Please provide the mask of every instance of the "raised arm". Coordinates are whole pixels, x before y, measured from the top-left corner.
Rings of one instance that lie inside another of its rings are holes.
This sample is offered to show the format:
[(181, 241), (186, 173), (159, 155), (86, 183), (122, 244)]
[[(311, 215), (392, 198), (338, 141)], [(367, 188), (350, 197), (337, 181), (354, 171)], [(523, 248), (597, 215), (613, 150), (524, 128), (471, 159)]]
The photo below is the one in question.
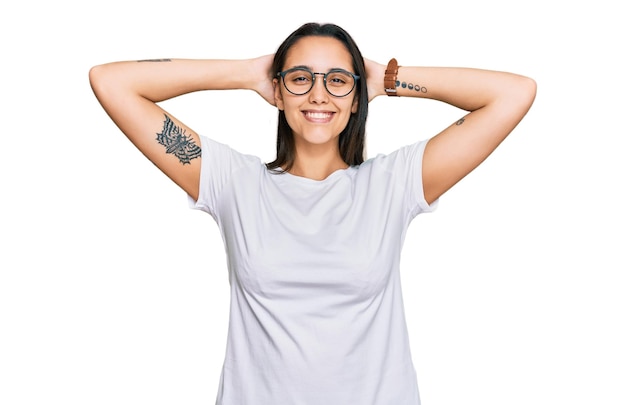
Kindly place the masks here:
[(200, 141), (197, 134), (162, 108), (156, 103), (188, 93), (205, 90), (248, 89), (256, 91), (268, 102), (273, 103), (273, 93), (269, 70), (272, 57), (268, 56), (247, 60), (203, 60), (169, 59), (115, 62), (96, 66), (89, 71), (89, 80), (95, 95), (109, 116), (134, 145), (161, 170), (193, 198), (197, 198), (200, 172)]
[[(420, 97), (442, 101), (470, 112), (429, 140), (424, 153), (422, 172), (425, 197), (427, 202), (432, 203), (486, 159), (517, 125), (526, 114), (534, 101), (536, 90), (536, 83), (530, 78), (512, 73), (466, 68), (423, 67), (401, 66), (398, 71), (397, 80), (401, 83), (397, 88), (397, 95), (401, 97)], [(368, 75), (370, 98), (385, 94), (383, 82), (385, 66), (367, 60)]]

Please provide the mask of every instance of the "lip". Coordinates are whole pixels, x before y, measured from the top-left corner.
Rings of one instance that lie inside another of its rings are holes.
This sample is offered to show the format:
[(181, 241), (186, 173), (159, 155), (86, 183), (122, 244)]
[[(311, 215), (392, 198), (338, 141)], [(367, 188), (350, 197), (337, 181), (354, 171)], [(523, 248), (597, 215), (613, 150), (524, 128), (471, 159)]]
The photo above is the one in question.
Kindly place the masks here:
[(331, 121), (335, 113), (330, 111), (306, 110), (302, 112), (305, 119), (310, 122), (319, 123), (326, 123)]

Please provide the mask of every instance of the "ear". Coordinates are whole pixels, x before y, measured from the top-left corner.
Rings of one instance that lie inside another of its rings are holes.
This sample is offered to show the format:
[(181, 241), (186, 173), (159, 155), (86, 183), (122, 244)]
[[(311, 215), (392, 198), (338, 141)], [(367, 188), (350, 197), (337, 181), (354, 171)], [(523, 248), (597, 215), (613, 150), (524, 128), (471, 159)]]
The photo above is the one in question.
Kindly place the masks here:
[(278, 79), (274, 78), (273, 80), (274, 96), (275, 105), (277, 106), (280, 111), (284, 110), (284, 106), (281, 89), (279, 83)]
[(356, 113), (358, 110), (358, 99), (359, 98), (355, 97), (354, 98), (352, 105), (351, 111), (352, 113)]

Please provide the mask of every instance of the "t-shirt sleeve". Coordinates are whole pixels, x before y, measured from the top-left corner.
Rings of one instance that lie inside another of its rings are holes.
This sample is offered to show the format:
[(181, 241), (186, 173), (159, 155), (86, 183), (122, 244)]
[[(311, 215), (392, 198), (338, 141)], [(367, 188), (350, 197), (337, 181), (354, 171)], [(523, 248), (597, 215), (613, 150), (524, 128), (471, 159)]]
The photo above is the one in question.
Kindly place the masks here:
[(422, 178), (422, 168), (423, 156), (428, 140), (423, 140), (416, 143), (401, 148), (389, 157), (395, 159), (394, 168), (397, 172), (396, 173), (404, 184), (406, 201), (409, 212), (411, 219), (421, 213), (432, 212), (437, 208), (439, 199), (430, 204), (425, 200)]
[(258, 158), (238, 152), (227, 145), (218, 142), (204, 136), (200, 136), (202, 153), (198, 199), (194, 200), (191, 196), (188, 196), (188, 203), (190, 208), (200, 210), (208, 213), (217, 219), (217, 214), (218, 201), (222, 191), (231, 179), (234, 172), (247, 165), (254, 164), (261, 164)]

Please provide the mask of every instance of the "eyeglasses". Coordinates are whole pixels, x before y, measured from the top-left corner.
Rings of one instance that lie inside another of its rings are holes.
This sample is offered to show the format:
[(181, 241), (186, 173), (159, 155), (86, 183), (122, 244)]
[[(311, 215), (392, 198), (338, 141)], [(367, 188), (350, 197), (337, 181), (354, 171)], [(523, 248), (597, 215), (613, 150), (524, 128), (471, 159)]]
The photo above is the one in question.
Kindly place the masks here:
[(332, 69), (326, 73), (313, 72), (306, 68), (297, 67), (277, 73), (277, 77), (282, 77), (285, 88), (291, 93), (295, 95), (302, 95), (306, 94), (313, 88), (317, 75), (323, 75), (324, 86), (328, 93), (336, 97), (344, 97), (351, 93), (355, 87), (357, 81), (360, 77), (352, 73), (342, 69)]

